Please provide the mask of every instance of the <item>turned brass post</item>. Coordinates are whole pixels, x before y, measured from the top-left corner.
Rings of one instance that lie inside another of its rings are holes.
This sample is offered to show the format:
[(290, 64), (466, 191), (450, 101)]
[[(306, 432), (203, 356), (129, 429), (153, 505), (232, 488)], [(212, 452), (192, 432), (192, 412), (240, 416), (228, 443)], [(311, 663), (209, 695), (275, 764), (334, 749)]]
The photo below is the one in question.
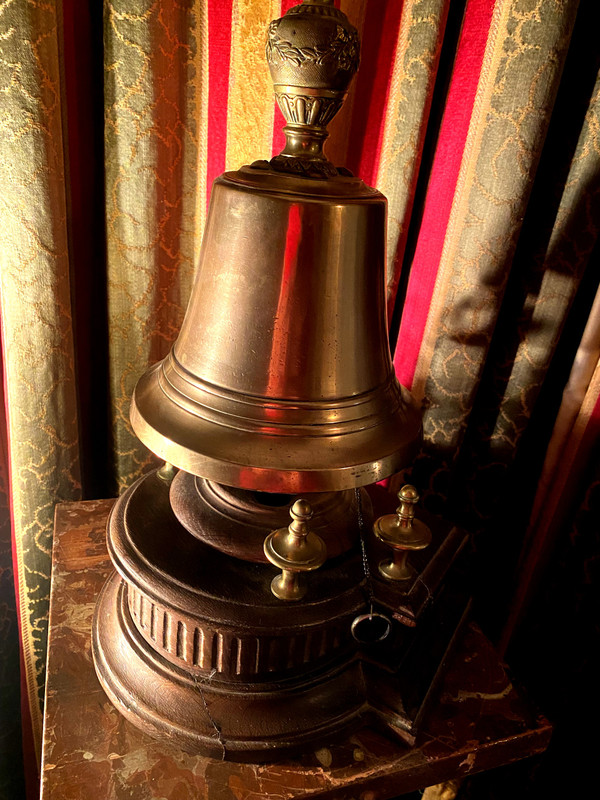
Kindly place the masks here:
[(400, 504), (395, 514), (384, 515), (375, 521), (373, 529), (376, 536), (393, 550), (392, 559), (381, 561), (379, 565), (379, 573), (388, 580), (399, 581), (405, 581), (414, 580), (417, 574), (415, 568), (409, 563), (408, 558), (411, 551), (425, 549), (431, 543), (431, 531), (424, 523), (415, 518), (415, 511), (414, 507), (419, 500), (419, 496), (415, 487), (407, 484), (398, 493)]
[(284, 600), (300, 600), (305, 594), (307, 589), (306, 580), (300, 573), (314, 570), (320, 567), (326, 559), (326, 546), (320, 536), (309, 531), (307, 524), (313, 514), (310, 504), (306, 500), (300, 499), (295, 502), (290, 510), (290, 515), (293, 520), (287, 528), (278, 529), (267, 536), (264, 543), (264, 553), (269, 561), (282, 570), (281, 575), (276, 576), (271, 583), (271, 591), (278, 598)]
[(170, 483), (173, 479), (177, 473), (177, 469), (173, 465), (166, 461), (161, 468), (157, 472), (158, 477), (168, 483)]

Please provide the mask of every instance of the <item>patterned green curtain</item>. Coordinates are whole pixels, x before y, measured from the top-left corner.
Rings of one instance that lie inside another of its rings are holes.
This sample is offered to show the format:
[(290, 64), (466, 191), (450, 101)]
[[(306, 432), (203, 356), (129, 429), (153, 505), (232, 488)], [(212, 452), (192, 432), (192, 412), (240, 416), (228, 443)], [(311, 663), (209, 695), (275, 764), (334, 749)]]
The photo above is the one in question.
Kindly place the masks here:
[[(20, 772), (14, 767), (20, 735), (15, 728), (19, 679), (18, 664), (17, 610), (23, 668), (24, 721), (38, 747), (41, 740), (50, 566), (55, 502), (80, 498), (77, 391), (75, 379), (65, 171), (62, 122), (63, 102), (59, 65), (59, 20), (55, 4), (4, 3), (0, 11), (0, 160), (2, 167), (0, 202), (0, 308), (5, 388), (3, 410), (3, 486), (5, 493), (1, 575), (3, 587), (3, 632), (2, 659), (11, 672), (3, 675), (3, 696), (7, 696), (11, 719), (1, 721), (3, 748), (0, 781), (9, 797)], [(11, 538), (14, 551), (16, 602), (11, 571)]]

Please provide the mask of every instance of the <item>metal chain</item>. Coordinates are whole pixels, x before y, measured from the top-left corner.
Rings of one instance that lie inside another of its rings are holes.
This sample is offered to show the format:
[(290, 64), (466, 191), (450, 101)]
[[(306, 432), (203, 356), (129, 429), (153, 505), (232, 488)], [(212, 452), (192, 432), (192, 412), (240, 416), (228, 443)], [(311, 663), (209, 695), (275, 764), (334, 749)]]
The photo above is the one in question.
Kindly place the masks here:
[(365, 528), (362, 504), (361, 488), (356, 488), (355, 493), (357, 505), (358, 524), (363, 568), (365, 579), (365, 585), (369, 607), (369, 615), (373, 616), (374, 600), (374, 594), (371, 573), (366, 550), (365, 537)]

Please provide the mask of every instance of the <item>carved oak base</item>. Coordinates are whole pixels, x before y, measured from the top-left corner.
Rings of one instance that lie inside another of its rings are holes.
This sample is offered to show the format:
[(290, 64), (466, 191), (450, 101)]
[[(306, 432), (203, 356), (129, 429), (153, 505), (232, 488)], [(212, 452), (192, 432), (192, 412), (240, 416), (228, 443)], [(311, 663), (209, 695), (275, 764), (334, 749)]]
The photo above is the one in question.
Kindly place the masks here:
[(358, 725), (366, 708), (364, 686), (358, 661), (335, 666), (304, 679), (268, 685), (231, 684), (207, 677), (201, 678), (167, 661), (150, 648), (138, 632), (129, 612), (124, 582), (114, 575), (105, 586), (98, 603), (93, 636), (94, 658), (97, 672), (108, 697), (127, 719), (150, 735), (173, 741), (184, 749), (222, 759), (257, 762), (272, 759), (284, 751), (299, 750), (314, 742)]
[[(266, 761), (286, 752), (301, 750), (363, 723), (366, 718), (377, 721), (413, 743), (422, 713), (468, 599), (465, 593), (454, 596), (451, 581), (441, 581), (465, 538), (444, 528), (420, 576), (421, 585), (403, 590), (374, 580), (376, 611), (388, 617), (391, 631), (385, 642), (359, 645), (351, 634), (352, 621), (368, 612), (362, 565), (357, 546), (330, 561), (310, 576), (308, 593), (303, 600), (291, 603), (277, 600), (268, 588), (277, 571), (272, 565), (243, 561), (214, 548), (189, 533), (177, 519), (169, 501), (170, 482), (156, 472), (139, 479), (118, 501), (108, 522), (108, 549), (118, 573), (109, 579), (99, 599), (93, 625), (93, 653), (97, 674), (112, 703), (133, 723), (153, 736), (169, 739), (188, 750), (239, 761)], [(437, 594), (440, 602), (424, 602), (423, 590), (431, 601)], [(435, 562), (439, 552), (447, 566)]]

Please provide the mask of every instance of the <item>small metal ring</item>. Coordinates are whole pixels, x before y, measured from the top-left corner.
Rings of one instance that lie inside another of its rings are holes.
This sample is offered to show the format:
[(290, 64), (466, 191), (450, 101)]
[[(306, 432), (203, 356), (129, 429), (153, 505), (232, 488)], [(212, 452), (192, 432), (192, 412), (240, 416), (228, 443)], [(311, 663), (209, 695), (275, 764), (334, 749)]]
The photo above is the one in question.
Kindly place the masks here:
[[(371, 612), (371, 613), (358, 615), (353, 621), (351, 625), (351, 632), (355, 640), (362, 644), (373, 644), (383, 641), (390, 635), (392, 628), (392, 621), (384, 614)], [(373, 634), (365, 636), (365, 628), (367, 632), (371, 630)], [(378, 627), (383, 629), (375, 636), (372, 635), (377, 632)]]

